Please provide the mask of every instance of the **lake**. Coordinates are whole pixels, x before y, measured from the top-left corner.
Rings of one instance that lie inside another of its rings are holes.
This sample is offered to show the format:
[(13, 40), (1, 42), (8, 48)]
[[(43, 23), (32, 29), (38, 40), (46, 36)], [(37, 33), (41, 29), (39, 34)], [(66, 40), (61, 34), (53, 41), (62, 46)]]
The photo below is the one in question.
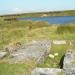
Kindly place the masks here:
[(47, 22), (51, 24), (61, 24), (70, 23), (74, 23), (75, 21), (75, 16), (51, 16), (53, 17), (50, 16), (48, 17), (41, 17), (29, 18), (17, 18), (17, 20), (27, 20), (38, 21)]

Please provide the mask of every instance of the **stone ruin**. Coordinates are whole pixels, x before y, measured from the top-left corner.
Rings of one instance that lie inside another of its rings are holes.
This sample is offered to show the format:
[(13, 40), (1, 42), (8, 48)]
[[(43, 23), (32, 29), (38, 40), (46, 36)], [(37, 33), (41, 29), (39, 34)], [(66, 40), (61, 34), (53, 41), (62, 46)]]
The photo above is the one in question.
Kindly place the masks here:
[[(16, 46), (11, 50), (15, 49), (13, 50), (19, 49), (16, 51), (12, 52), (10, 51), (11, 46), (10, 49), (8, 46), (7, 48), (9, 48), (9, 49), (7, 50), (11, 52), (11, 54), (10, 52), (10, 56), (13, 58), (10, 58), (9, 63), (18, 63), (19, 61), (23, 61), (23, 60), (35, 58), (35, 59), (38, 64), (42, 64), (43, 63), (50, 52), (49, 48), (51, 48), (51, 45), (52, 41), (48, 40), (42, 40), (38, 41), (33, 41), (29, 43), (24, 45), (22, 48), (16, 48)], [(75, 54), (71, 49), (67, 51), (64, 57), (63, 64), (63, 66), (60, 70), (60, 68), (38, 68), (38, 67), (32, 71), (31, 75), (58, 75), (58, 73), (63, 72), (64, 74), (65, 75), (75, 75)], [(20, 47), (20, 44), (16, 44), (19, 46), (17, 47)], [(3, 53), (0, 54), (1, 56), (2, 54)]]
[[(63, 64), (63, 68), (62, 69), (56, 68), (38, 68), (38, 67), (32, 71), (31, 75), (71, 75), (75, 75), (75, 54), (72, 50), (68, 50), (65, 55), (64, 57)], [(62, 72), (64, 74), (61, 74)], [(59, 73), (60, 73), (60, 74), (59, 74)]]
[(27, 44), (23, 45), (23, 47), (14, 52), (13, 52), (9, 55), (12, 57), (9, 61), (9, 63), (17, 63), (23, 61), (30, 60), (34, 59), (35, 60), (37, 64), (39, 64), (43, 63), (46, 58), (50, 52), (49, 48), (51, 48), (51, 41), (49, 40), (41, 40), (39, 41), (33, 41)]
[(65, 74), (66, 75), (75, 75), (75, 54), (72, 50), (68, 50), (68, 52), (66, 54), (64, 59), (63, 70)]

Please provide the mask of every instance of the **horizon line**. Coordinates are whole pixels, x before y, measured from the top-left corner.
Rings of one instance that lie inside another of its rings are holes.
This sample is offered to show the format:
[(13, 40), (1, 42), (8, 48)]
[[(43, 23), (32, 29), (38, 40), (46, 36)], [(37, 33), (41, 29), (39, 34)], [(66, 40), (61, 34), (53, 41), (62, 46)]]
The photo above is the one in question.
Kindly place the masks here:
[(0, 14), (0, 16), (3, 16), (6, 15), (4, 16), (9, 15), (15, 15), (20, 14), (18, 15), (22, 14), (33, 13), (43, 13), (52, 12), (56, 12), (69, 11), (74, 11), (75, 9), (66, 9), (62, 10), (52, 10), (40, 11), (36, 11), (24, 12), (18, 12), (10, 13), (12, 12), (4, 14)]

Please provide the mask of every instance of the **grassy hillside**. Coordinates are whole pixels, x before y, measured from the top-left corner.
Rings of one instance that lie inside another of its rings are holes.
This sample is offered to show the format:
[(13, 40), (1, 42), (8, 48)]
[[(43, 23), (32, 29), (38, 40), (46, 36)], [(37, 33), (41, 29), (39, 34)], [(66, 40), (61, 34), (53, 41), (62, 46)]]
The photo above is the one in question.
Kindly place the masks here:
[(0, 25), (0, 37), (1, 35), (0, 40), (1, 38), (0, 43), (0, 49), (4, 47), (2, 46), (6, 46), (4, 45), (14, 42), (23, 40), (24, 41), (28, 40), (23, 38), (26, 38), (27, 33), (31, 31), (33, 29), (45, 27), (49, 26), (47, 25), (49, 24), (45, 22), (43, 23), (39, 22), (25, 21), (15, 21), (11, 22), (3, 21), (1, 18)]

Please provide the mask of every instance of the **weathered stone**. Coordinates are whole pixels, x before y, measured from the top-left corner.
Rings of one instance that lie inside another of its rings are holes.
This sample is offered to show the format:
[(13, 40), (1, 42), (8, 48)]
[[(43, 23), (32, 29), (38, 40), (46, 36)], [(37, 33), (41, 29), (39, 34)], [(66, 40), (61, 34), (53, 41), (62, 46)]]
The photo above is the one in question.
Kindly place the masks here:
[(63, 64), (64, 62), (63, 69), (64, 73), (65, 71), (65, 75), (75, 75), (75, 63), (72, 62), (75, 62), (75, 54), (72, 50), (68, 50), (66, 54), (65, 55), (64, 61)]
[(0, 52), (0, 59), (7, 55), (7, 52)]
[(71, 64), (72, 63), (74, 59), (74, 55), (72, 51), (71, 50), (67, 50), (69, 51), (65, 54), (64, 62), (64, 66), (66, 64)]
[(64, 40), (53, 40), (53, 44), (59, 44), (57, 45), (62, 44), (66, 44), (66, 41)]
[(20, 50), (21, 44), (20, 42), (15, 42), (17, 43), (12, 43), (7, 45), (5, 48), (5, 50), (11, 54), (12, 53), (18, 50), (19, 48)]
[[(42, 40), (38, 41), (33, 41), (28, 44), (25, 44), (24, 48), (20, 49), (13, 53), (11, 53), (11, 57), (14, 57), (12, 58), (14, 61), (14, 62), (18, 61), (16, 62), (21, 61), (22, 61), (26, 59), (30, 59), (34, 58), (36, 61), (36, 62), (40, 64), (44, 62), (44, 61), (48, 55), (50, 51), (49, 48), (51, 48), (51, 41), (49, 40)], [(12, 61), (12, 60), (11, 59), (11, 61)]]
[(70, 66), (75, 64), (72, 62), (75, 62), (75, 54), (72, 50), (68, 50), (66, 54), (65, 55), (63, 63), (64, 63), (64, 67), (65, 69), (67, 65)]
[(61, 69), (51, 68), (37, 68), (33, 70), (31, 74), (32, 75), (59, 75), (57, 74), (63, 71)]

